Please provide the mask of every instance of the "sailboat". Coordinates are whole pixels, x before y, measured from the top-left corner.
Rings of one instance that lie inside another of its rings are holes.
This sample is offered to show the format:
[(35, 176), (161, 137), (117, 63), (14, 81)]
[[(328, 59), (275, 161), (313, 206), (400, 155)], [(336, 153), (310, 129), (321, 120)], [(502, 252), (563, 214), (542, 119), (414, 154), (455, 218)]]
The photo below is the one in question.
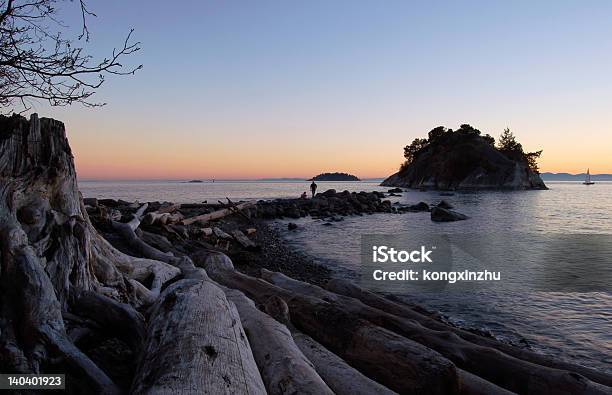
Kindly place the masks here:
[(591, 170), (587, 169), (585, 181), (582, 183), (585, 185), (591, 185), (595, 183), (592, 180), (591, 182), (591, 178), (590, 171)]

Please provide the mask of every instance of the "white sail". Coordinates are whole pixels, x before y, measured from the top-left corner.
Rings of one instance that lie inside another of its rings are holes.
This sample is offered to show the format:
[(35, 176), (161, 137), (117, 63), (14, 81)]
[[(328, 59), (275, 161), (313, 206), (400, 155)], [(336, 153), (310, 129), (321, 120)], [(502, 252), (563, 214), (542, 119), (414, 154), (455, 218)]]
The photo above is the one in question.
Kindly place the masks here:
[(585, 180), (583, 184), (587, 185), (591, 185), (595, 183), (591, 181), (590, 169), (587, 169)]

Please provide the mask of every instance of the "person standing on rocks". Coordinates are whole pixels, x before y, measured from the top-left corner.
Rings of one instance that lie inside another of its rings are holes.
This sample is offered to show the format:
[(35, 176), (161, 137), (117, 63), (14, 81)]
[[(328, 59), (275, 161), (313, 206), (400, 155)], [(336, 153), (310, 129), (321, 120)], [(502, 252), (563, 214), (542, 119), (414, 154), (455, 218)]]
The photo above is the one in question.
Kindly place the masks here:
[(317, 185), (314, 180), (313, 181), (310, 186), (310, 187), (312, 194), (313, 199), (314, 197), (316, 192), (317, 186)]

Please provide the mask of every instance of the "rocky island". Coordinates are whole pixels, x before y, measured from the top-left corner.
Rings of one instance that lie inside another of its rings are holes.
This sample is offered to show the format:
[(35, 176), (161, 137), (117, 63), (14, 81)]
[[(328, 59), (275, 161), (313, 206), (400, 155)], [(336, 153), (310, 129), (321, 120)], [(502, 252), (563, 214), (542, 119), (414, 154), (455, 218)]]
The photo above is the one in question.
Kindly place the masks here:
[(399, 187), (445, 190), (469, 190), (492, 189), (520, 190), (533, 189), (547, 189), (538, 172), (537, 161), (542, 151), (532, 152), (525, 152), (508, 128), (502, 134), (497, 145), (494, 138), (487, 134), (482, 136), (480, 131), (464, 123), (456, 130), (438, 127), (430, 131), (427, 138), (418, 138), (404, 148), (405, 161), (400, 167), (398, 172), (385, 179), (381, 185)]
[(358, 177), (347, 173), (335, 172), (333, 173), (322, 173), (312, 178), (306, 181), (361, 181)]

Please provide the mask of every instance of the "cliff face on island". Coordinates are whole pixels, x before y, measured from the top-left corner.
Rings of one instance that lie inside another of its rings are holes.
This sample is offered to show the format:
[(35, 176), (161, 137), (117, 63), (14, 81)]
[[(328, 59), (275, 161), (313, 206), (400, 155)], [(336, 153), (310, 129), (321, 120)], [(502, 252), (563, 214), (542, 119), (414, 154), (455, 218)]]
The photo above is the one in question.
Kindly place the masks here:
[[(411, 156), (398, 172), (385, 179), (381, 185), (386, 186), (448, 190), (508, 189), (506, 190), (547, 189), (539, 174), (529, 162), (529, 156), (534, 154), (524, 154), (520, 145), (516, 142), (517, 150), (502, 150), (495, 147), (493, 139), (489, 136), (483, 137), (478, 133), (460, 131), (446, 131), (428, 140), (418, 139), (417, 149), (413, 149)], [(540, 153), (535, 153), (535, 159)]]

